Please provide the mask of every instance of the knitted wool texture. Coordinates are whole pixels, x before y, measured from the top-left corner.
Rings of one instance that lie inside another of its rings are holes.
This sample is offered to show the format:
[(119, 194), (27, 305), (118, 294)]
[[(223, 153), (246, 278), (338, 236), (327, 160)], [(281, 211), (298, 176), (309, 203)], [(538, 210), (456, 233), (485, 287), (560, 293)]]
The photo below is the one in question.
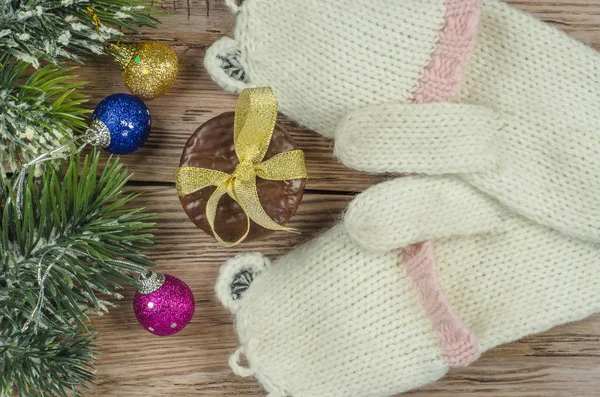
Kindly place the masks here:
[[(592, 195), (598, 191), (598, 143), (592, 134), (599, 117), (591, 110), (599, 91), (598, 54), (554, 29), (503, 4), (484, 0), (480, 18), (480, 0), (357, 0), (246, 0), (241, 8), (229, 3), (238, 15), (234, 39), (221, 38), (208, 51), (204, 62), (212, 78), (227, 90), (238, 91), (249, 86), (273, 86), (283, 114), (335, 140), (337, 155), (349, 166), (372, 172), (458, 173), (462, 178), (404, 178), (373, 187), (352, 201), (343, 223), (272, 263), (258, 254), (241, 254), (223, 267), (216, 289), (221, 301), (235, 313), (240, 346), (229, 362), (237, 375), (256, 377), (273, 397), (326, 396), (387, 396), (417, 387), (441, 377), (452, 366), (467, 365), (489, 348), (600, 311), (598, 251), (600, 210)], [(527, 217), (518, 216), (497, 203), (491, 196)], [(247, 357), (248, 367), (240, 365), (242, 354)]]
[[(600, 250), (598, 246), (572, 238), (512, 213), (462, 180), (449, 177), (409, 177), (386, 182), (365, 191), (352, 202), (342, 223), (310, 242), (271, 263), (259, 254), (240, 254), (223, 266), (216, 290), (222, 302), (234, 312), (241, 346), (229, 363), (238, 375), (256, 377), (273, 397), (361, 397), (388, 396), (421, 386), (443, 376), (451, 366), (467, 365), (489, 348), (566, 322), (578, 320), (600, 310)], [(427, 253), (420, 257), (398, 250), (375, 250), (368, 246), (371, 239), (388, 240), (392, 234), (394, 240), (387, 245), (406, 246), (426, 238), (434, 241), (416, 251)], [(247, 357), (248, 367), (240, 365), (241, 354)]]
[[(499, 1), (487, 0), (369, 0), (247, 0), (238, 8), (234, 38), (221, 38), (208, 50), (204, 64), (214, 80), (227, 90), (238, 91), (248, 86), (272, 86), (279, 101), (281, 110), (286, 116), (328, 137), (336, 137), (336, 155), (350, 167), (371, 172), (412, 172), (430, 174), (471, 171), (464, 179), (526, 217), (586, 241), (600, 242), (600, 140), (596, 139), (600, 121), (600, 58), (597, 52), (552, 27)], [(427, 102), (453, 102), (434, 106)]]

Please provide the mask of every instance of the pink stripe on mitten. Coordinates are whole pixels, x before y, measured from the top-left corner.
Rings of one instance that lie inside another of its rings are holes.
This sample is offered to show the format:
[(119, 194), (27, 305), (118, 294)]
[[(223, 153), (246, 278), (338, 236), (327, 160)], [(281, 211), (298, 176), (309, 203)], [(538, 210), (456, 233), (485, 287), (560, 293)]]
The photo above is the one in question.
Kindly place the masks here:
[[(414, 103), (448, 102), (459, 92), (465, 69), (469, 63), (471, 54), (476, 43), (480, 13), (480, 0), (446, 0), (446, 22), (441, 32), (436, 48), (413, 96)], [(449, 301), (437, 279), (432, 241), (426, 241), (404, 249), (404, 261), (408, 273), (416, 287), (423, 305), (434, 326), (435, 330), (439, 337), (445, 361), (451, 366), (456, 367), (465, 366), (473, 362), (480, 356), (475, 338), (471, 331), (464, 327), (457, 315), (453, 311)]]
[(476, 43), (478, 27), (480, 16), (480, 0), (446, 0), (446, 22), (441, 32), (429, 65), (427, 66), (419, 83), (419, 87), (412, 98), (415, 103), (447, 102), (457, 94), (460, 88), (464, 71), (469, 63), (472, 51)]
[(463, 325), (458, 317), (454, 312), (447, 297), (438, 281), (435, 269), (435, 264), (433, 244), (430, 240), (422, 243), (411, 246), (404, 250), (403, 262), (406, 266), (407, 272), (418, 292), (421, 301), (427, 314), (432, 321), (435, 330), (439, 338), (443, 352), (443, 358), (451, 367), (459, 367), (466, 366), (479, 358), (480, 354), (478, 350), (476, 340), (472, 332)]

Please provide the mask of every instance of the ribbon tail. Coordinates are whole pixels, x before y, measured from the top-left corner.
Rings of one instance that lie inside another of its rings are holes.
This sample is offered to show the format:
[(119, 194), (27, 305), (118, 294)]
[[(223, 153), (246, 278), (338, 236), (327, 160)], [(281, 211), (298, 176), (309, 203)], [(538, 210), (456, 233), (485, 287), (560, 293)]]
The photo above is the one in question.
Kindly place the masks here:
[(270, 230), (280, 230), (292, 232), (296, 230), (295, 229), (283, 226), (271, 219), (262, 206), (259, 199), (256, 186), (256, 179), (242, 182), (238, 181), (234, 187), (235, 198), (249, 218), (260, 226)]
[(280, 153), (265, 161), (257, 165), (255, 169), (258, 177), (268, 180), (281, 180), (302, 179), (308, 177), (305, 165), (304, 154), (302, 150), (293, 150), (286, 152)]
[[(228, 193), (228, 183), (223, 183), (218, 185), (216, 190), (210, 197), (206, 205), (206, 217), (210, 227), (213, 232), (214, 236), (223, 246), (228, 247), (232, 247), (240, 243), (245, 240), (249, 233), (251, 224), (250, 219), (247, 214), (247, 227), (244, 235), (234, 242), (227, 242), (222, 239), (218, 234), (215, 228), (214, 220), (215, 221), (218, 204), (220, 200), (224, 195)], [(232, 198), (237, 201), (235, 197)]]

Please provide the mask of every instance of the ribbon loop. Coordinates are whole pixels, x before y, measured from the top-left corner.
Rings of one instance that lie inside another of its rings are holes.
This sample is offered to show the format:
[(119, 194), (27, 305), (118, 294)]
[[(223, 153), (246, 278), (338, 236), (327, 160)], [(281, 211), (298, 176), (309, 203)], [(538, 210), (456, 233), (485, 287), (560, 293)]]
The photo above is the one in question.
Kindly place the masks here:
[(176, 182), (178, 195), (182, 196), (190, 194), (209, 186), (217, 186), (225, 182), (228, 178), (232, 177), (229, 174), (215, 170), (192, 167), (180, 167), (176, 173)]
[(280, 153), (261, 163), (256, 166), (256, 175), (263, 179), (280, 181), (285, 180), (306, 178), (307, 173), (305, 167), (304, 153), (300, 150), (294, 150), (292, 151)]
[[(190, 194), (209, 186), (216, 186), (216, 190), (210, 197), (206, 205), (206, 216), (211, 229), (216, 239), (222, 244), (229, 247), (239, 244), (248, 236), (252, 221), (266, 229), (292, 231), (293, 229), (283, 226), (271, 219), (262, 206), (257, 192), (256, 177), (276, 181), (307, 178), (303, 151), (297, 150), (280, 153), (267, 160), (263, 161), (269, 147), (275, 126), (278, 106), (272, 90), (268, 87), (246, 89), (241, 93), (236, 106), (234, 126), (234, 147), (239, 163), (232, 174), (210, 169), (195, 167), (180, 167), (176, 172), (177, 189), (179, 197)], [(247, 216), (247, 226), (245, 234), (235, 242), (224, 242), (217, 232), (214, 225), (218, 204), (225, 193), (237, 202)]]
[(256, 164), (260, 163), (263, 159), (268, 149), (276, 121), (278, 104), (271, 89), (267, 87), (246, 89), (239, 96), (236, 108), (234, 127), (234, 144), (237, 157), (242, 161), (246, 160)]

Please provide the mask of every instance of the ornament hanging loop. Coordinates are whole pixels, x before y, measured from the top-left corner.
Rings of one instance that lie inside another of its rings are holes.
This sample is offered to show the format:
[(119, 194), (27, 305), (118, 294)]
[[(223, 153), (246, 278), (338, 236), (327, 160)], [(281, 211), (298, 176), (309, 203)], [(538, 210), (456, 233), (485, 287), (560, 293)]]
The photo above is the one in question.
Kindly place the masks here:
[(100, 26), (102, 23), (100, 19), (93, 9), (91, 7), (87, 7), (87, 11), (94, 22), (95, 25), (95, 29), (98, 34), (100, 34)]
[[(66, 247), (55, 246), (45, 251), (41, 256), (37, 265), (37, 280), (39, 289), (37, 302), (27, 321), (21, 329), (23, 333), (34, 323), (34, 332), (37, 332), (42, 316), (42, 312), (44, 308), (46, 282), (50, 275), (52, 268), (68, 253), (91, 259), (97, 261), (133, 266), (131, 262), (115, 259), (102, 259), (94, 256), (87, 252), (74, 248), (71, 245)], [(144, 284), (150, 293), (161, 287), (165, 281), (164, 275), (149, 270), (144, 274), (140, 272), (140, 283), (142, 278), (145, 278)], [(48, 253), (56, 250), (60, 250), (59, 254), (53, 260), (43, 271), (43, 261)]]
[[(81, 135), (73, 138), (64, 144), (45, 153), (25, 164), (20, 171), (15, 183), (15, 200), (17, 215), (20, 220), (22, 217), (22, 210), (21, 210), (23, 198), (23, 194), (26, 176), (29, 168), (53, 159), (52, 156), (79, 141), (87, 136)], [(81, 152), (86, 147), (87, 143), (86, 142), (76, 150), (74, 154)]]
[(46, 279), (48, 278), (53, 267), (65, 254), (67, 248), (63, 249), (50, 265), (46, 269), (45, 271), (42, 270), (44, 257), (52, 250), (59, 249), (55, 247), (48, 250), (41, 255), (37, 265), (37, 278), (39, 289), (38, 297), (36, 305), (27, 321), (21, 329), (21, 332), (25, 332), (29, 328), (32, 323), (34, 323), (34, 332), (36, 333), (40, 323), (45, 299), (45, 287)]
[[(101, 20), (97, 13), (95, 12), (93, 8), (87, 6), (86, 10), (92, 19), (94, 23), (95, 27), (94, 28), (97, 34), (100, 35), (101, 33), (101, 26), (103, 25), (120, 32), (123, 36), (123, 32), (121, 28), (105, 22)], [(120, 42), (120, 39), (117, 41)]]
[(22, 218), (22, 209), (23, 194), (27, 172), (30, 167), (43, 163), (47, 161), (53, 160), (53, 155), (61, 151), (82, 140), (84, 141), (82, 145), (77, 148), (72, 154), (79, 154), (89, 144), (96, 147), (107, 148), (111, 142), (110, 133), (107, 126), (100, 120), (94, 119), (87, 130), (85, 134), (77, 136), (60, 146), (53, 149), (48, 152), (44, 153), (22, 166), (14, 185), (16, 210), (18, 219)]

